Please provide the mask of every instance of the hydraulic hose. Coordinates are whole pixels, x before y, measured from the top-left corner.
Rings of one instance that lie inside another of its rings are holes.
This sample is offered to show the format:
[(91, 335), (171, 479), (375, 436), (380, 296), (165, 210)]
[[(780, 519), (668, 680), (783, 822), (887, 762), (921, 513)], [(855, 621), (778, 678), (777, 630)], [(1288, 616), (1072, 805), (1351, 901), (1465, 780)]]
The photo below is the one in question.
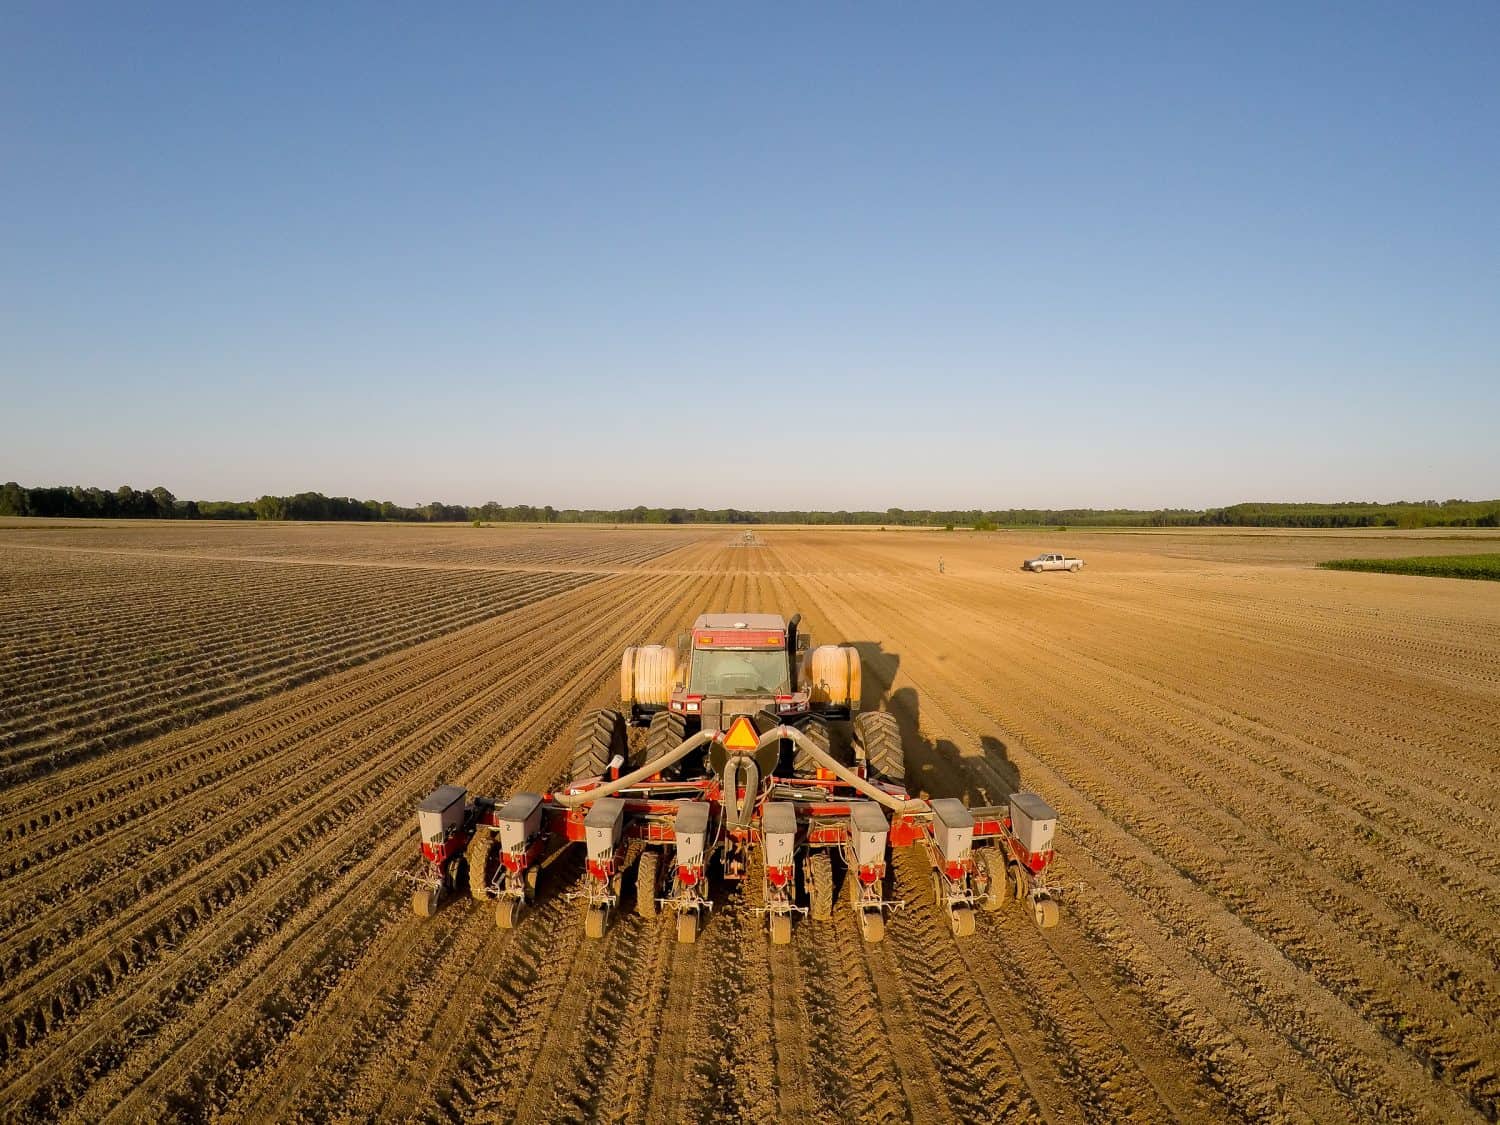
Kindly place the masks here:
[(765, 747), (769, 742), (785, 738), (789, 739), (837, 776), (862, 794), (896, 812), (905, 813), (927, 813), (932, 810), (926, 802), (914, 799), (900, 800), (864, 779), (839, 761), (795, 727), (783, 725), (766, 732), (760, 739), (760, 746)]
[(552, 799), (555, 804), (567, 808), (576, 808), (643, 782), (697, 749), (712, 742), (719, 732), (715, 730), (704, 729), (689, 737), (672, 750), (651, 760), (643, 766), (617, 779), (576, 794), (553, 794)]
[[(758, 749), (784, 738), (792, 741), (846, 783), (868, 798), (898, 813), (927, 813), (931, 811), (928, 803), (913, 799), (902, 800), (877, 787), (840, 762), (795, 727), (780, 724), (760, 736)], [(674, 749), (652, 760), (645, 765), (615, 780), (576, 794), (553, 794), (553, 803), (566, 808), (576, 808), (634, 786), (648, 779), (700, 747), (715, 741), (720, 731), (704, 729), (685, 740)], [(746, 793), (746, 803), (753, 802), (752, 794)]]

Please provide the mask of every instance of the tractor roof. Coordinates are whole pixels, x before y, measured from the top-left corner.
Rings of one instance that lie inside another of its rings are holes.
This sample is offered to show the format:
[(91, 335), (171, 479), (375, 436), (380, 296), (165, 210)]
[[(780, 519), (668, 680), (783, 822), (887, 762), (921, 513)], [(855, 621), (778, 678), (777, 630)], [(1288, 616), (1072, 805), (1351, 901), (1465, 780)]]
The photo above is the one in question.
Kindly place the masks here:
[(784, 620), (779, 614), (753, 613), (720, 613), (699, 615), (692, 629), (730, 630), (739, 628), (761, 631), (782, 631), (786, 628)]

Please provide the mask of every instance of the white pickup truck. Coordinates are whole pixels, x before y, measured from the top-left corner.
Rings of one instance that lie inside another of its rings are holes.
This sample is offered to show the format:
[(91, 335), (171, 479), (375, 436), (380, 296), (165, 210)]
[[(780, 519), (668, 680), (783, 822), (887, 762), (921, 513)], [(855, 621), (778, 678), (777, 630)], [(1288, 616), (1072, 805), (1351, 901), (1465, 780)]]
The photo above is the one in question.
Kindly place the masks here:
[(1059, 553), (1046, 553), (1025, 561), (1022, 565), (1023, 570), (1034, 572), (1051, 571), (1066, 571), (1075, 573), (1083, 567), (1084, 563), (1082, 559), (1069, 557)]

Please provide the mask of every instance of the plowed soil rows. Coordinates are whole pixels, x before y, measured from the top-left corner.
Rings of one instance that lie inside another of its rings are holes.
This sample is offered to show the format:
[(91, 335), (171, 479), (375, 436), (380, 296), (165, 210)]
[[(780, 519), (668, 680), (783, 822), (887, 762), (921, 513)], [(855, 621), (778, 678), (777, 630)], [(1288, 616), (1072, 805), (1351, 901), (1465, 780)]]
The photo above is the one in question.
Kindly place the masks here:
[[(0, 698), (0, 781), (39, 775), (104, 748), (120, 746), (483, 620), (596, 579), (587, 569), (634, 565), (681, 544), (668, 534), (624, 533), (583, 543), (573, 534), (572, 570), (551, 571), (544, 564), (560, 552), (494, 529), (470, 529), (466, 545), (452, 529), (431, 534), (420, 544), (391, 541), (391, 528), (356, 530), (342, 540), (336, 528), (288, 529), (277, 543), (251, 528), (198, 529), (155, 524), (156, 543), (138, 527), (0, 528), (0, 661), (7, 669), (6, 691)], [(362, 549), (360, 558), (338, 557)]]
[[(56, 524), (0, 530), (0, 613), (13, 634), (3, 650), (7, 778), (0, 804), (0, 1105), (18, 1119), (751, 1120), (967, 1121), (1274, 1120), (1495, 1120), (1500, 1087), (1500, 590), (1455, 581), (1315, 571), (1312, 560), (1357, 553), (1344, 536), (1178, 533), (1078, 537), (762, 529), (755, 549), (722, 530), (102, 527)], [(799, 922), (791, 947), (768, 945), (755, 886), (721, 888), (697, 945), (676, 945), (669, 920), (619, 912), (601, 941), (582, 936), (577, 856), (556, 856), (543, 876), (543, 900), (510, 932), (465, 897), (418, 921), (399, 876), (415, 859), (414, 803), (439, 780), (498, 795), (561, 781), (576, 715), (612, 701), (620, 648), (673, 635), (698, 611), (799, 609), (817, 639), (858, 644), (865, 661), (865, 706), (892, 710), (903, 729), (913, 789), (992, 802), (1023, 786), (1060, 809), (1064, 919), (1043, 933), (1016, 909), (980, 916), (974, 937), (959, 943), (930, 904), (921, 856), (896, 854), (886, 942), (866, 947), (847, 907), (830, 923)], [(1057, 544), (1089, 558), (1081, 575), (1022, 575), (1019, 558)]]

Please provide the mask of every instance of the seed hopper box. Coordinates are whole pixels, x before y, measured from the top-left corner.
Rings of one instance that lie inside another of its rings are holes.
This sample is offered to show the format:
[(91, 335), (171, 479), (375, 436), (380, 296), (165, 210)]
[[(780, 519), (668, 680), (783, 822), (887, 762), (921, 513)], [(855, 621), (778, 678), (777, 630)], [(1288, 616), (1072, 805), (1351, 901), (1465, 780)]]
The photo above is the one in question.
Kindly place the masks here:
[(932, 799), (934, 838), (946, 862), (956, 862), (965, 859), (971, 853), (974, 827), (974, 820), (970, 810), (959, 800), (954, 798)]
[(886, 847), (886, 839), (889, 825), (885, 815), (874, 802), (851, 802), (851, 843), (858, 865), (865, 866), (883, 863)]
[(592, 860), (599, 861), (607, 860), (612, 856), (622, 837), (625, 814), (625, 802), (617, 798), (600, 798), (594, 802), (585, 817), (584, 823), (588, 857)]
[(496, 818), (501, 846), (506, 852), (524, 849), (527, 843), (541, 830), (542, 810), (542, 795), (535, 793), (520, 793), (508, 800), (496, 813)]
[(463, 826), (467, 793), (464, 788), (452, 785), (444, 785), (437, 788), (418, 805), (419, 830), (423, 840), (434, 845), (442, 843), (448, 834)]
[(703, 864), (708, 833), (710, 809), (708, 803), (703, 801), (686, 801), (679, 804), (674, 820), (673, 827), (678, 864), (695, 866)]
[(781, 868), (791, 866), (794, 862), (796, 838), (796, 820), (793, 804), (785, 801), (769, 801), (762, 808), (762, 832), (765, 863), (768, 868)]
[(1052, 848), (1058, 814), (1040, 795), (1028, 792), (1013, 793), (1009, 799), (1013, 832), (1023, 848), (1033, 854), (1047, 851)]

